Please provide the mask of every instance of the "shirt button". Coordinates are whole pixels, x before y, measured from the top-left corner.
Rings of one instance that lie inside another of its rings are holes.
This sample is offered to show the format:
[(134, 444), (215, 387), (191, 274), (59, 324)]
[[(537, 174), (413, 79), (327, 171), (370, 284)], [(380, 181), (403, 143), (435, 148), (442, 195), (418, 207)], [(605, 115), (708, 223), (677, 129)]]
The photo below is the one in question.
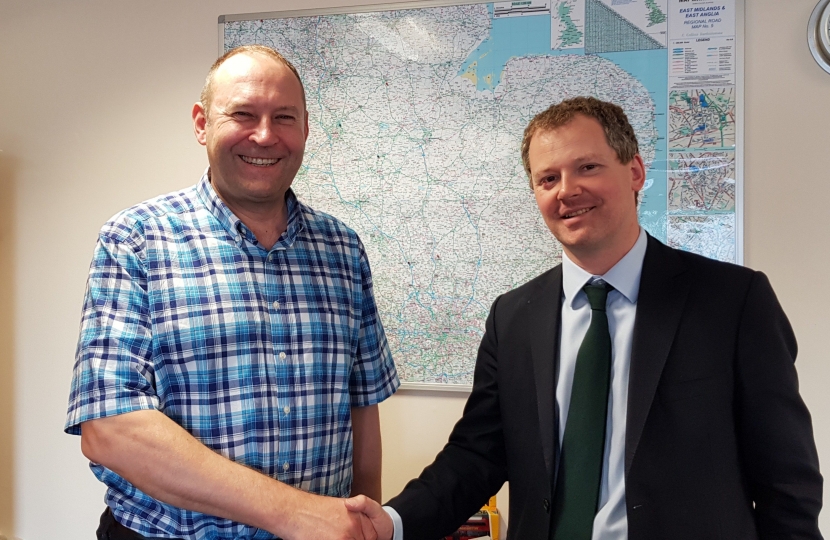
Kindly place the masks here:
[(286, 357), (286, 353), (284, 352), (280, 352), (279, 354), (279, 358), (282, 360), (284, 360)]
[(286, 406), (288, 405), (284, 406), (283, 411), (286, 415), (290, 413), (290, 406)]
[(274, 301), (273, 303), (273, 307), (276, 311), (277, 310), (280, 308), (280, 303), (278, 301)]
[(288, 471), (290, 467), (288, 462), (285, 462), (283, 465), (283, 470), (287, 472)]
[(550, 512), (550, 503), (548, 499), (543, 499), (543, 507), (545, 512), (548, 513)]

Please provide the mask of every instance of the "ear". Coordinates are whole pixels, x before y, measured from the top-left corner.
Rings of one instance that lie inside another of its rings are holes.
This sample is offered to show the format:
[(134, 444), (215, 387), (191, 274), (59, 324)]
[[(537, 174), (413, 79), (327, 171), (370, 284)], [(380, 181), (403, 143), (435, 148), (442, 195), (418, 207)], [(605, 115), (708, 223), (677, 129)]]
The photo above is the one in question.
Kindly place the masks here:
[(305, 139), (307, 142), (307, 139), (309, 135), (309, 115), (307, 109), (304, 114), (305, 114)]
[(202, 145), (206, 145), (206, 129), (207, 119), (204, 108), (200, 102), (194, 104), (192, 111), (192, 116), (194, 128), (194, 133), (198, 142)]
[(631, 170), (632, 190), (635, 192), (639, 192), (644, 187), (646, 175), (644, 163), (640, 155), (637, 153), (629, 164), (630, 172)]

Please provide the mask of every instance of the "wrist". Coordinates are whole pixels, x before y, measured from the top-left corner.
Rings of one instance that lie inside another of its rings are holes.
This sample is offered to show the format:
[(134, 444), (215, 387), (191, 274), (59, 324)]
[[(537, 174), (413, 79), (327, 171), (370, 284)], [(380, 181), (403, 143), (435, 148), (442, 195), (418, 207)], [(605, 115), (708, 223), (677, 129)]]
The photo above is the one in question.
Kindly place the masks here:
[(259, 508), (261, 528), (280, 538), (292, 537), (292, 531), (296, 531), (303, 518), (314, 505), (314, 495), (308, 493), (274, 480), (273, 492), (270, 496), (260, 499), (268, 502)]

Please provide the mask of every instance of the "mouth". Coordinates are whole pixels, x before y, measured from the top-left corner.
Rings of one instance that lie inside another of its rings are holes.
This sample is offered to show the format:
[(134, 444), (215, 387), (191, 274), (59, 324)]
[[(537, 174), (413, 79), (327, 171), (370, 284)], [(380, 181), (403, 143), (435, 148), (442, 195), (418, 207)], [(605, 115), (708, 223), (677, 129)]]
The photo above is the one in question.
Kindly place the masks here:
[(596, 207), (587, 207), (589, 208), (585, 208), (578, 210), (562, 215), (562, 219), (568, 219), (576, 217), (585, 214), (590, 211), (594, 209)]
[(239, 157), (246, 163), (256, 166), (265, 167), (273, 165), (279, 162), (279, 159), (273, 159), (252, 157), (241, 155)]

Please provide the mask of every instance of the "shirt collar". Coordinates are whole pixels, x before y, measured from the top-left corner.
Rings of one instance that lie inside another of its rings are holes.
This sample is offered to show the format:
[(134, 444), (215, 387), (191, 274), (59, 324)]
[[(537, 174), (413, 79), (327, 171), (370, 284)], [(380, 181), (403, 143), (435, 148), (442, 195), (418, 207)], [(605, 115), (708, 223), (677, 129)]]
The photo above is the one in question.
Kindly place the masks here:
[[(208, 166), (197, 185), (197, 192), (199, 197), (208, 210), (219, 222), (222, 226), (234, 239), (240, 247), (246, 240), (252, 244), (255, 244), (255, 237), (248, 227), (233, 213), (219, 196), (213, 187), (209, 175), (210, 170)], [(298, 200), (290, 187), (286, 194), (286, 203), (288, 215), (288, 219), (286, 232), (281, 236), (274, 249), (284, 249), (290, 247), (294, 242), (298, 234), (305, 226), (304, 218)]]
[(292, 246), (299, 233), (305, 228), (305, 217), (302, 211), (299, 201), (291, 188), (289, 188), (286, 194), (286, 202), (288, 217), (286, 230), (275, 245), (273, 249), (286, 249)]
[(572, 303), (583, 287), (593, 278), (600, 278), (611, 285), (632, 303), (636, 303), (638, 296), (643, 263), (647, 245), (647, 235), (644, 229), (640, 226), (640, 232), (637, 240), (628, 253), (607, 272), (600, 276), (594, 276), (580, 267), (568, 258), (567, 254), (563, 250), (562, 257), (563, 279), (563, 290), (566, 305), (573, 307)]

